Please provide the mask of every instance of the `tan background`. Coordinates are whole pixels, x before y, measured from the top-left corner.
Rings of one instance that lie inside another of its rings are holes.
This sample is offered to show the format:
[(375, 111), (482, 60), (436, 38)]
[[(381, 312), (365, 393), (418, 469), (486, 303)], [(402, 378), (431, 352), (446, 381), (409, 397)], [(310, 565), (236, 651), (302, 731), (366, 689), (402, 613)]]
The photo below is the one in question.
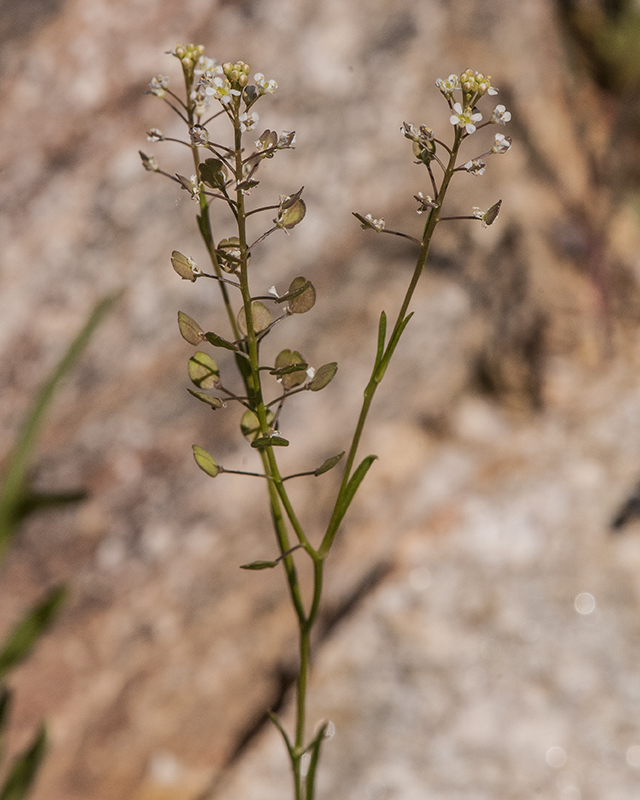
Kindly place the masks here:
[[(413, 195), (429, 188), (398, 129), (403, 119), (449, 134), (448, 112), (433, 81), (469, 67), (491, 74), (513, 116), (513, 152), (490, 161), (485, 177), (459, 176), (450, 199), (453, 214), (503, 198), (502, 216), (489, 231), (469, 223), (443, 224), (413, 306), (416, 314), (378, 396), (362, 450), (379, 454), (328, 564), (326, 633), (316, 647), (311, 720), (332, 719), (337, 733), (324, 749), (319, 797), (337, 800), (552, 798), (626, 800), (640, 796), (640, 718), (639, 529), (612, 537), (607, 525), (640, 476), (639, 294), (640, 242), (637, 219), (619, 180), (635, 167), (617, 117), (631, 102), (593, 84), (552, 0), (423, 0), (265, 0), (229, 2), (206, 0), (69, 0), (1, 5), (0, 116), (2, 453), (7, 453), (29, 399), (102, 292), (124, 286), (125, 295), (58, 398), (37, 455), (36, 485), (57, 490), (86, 484), (92, 497), (78, 509), (40, 515), (24, 526), (3, 569), (0, 621), (4, 627), (51, 582), (68, 579), (73, 594), (58, 624), (14, 681), (19, 695), (11, 747), (20, 747), (43, 716), (49, 721), (53, 745), (33, 800), (193, 800), (204, 791), (220, 800), (284, 800), (289, 791), (284, 752), (275, 732), (258, 724), (264, 709), (285, 698), (294, 650), (294, 627), (279, 573), (243, 573), (237, 565), (275, 553), (261, 484), (225, 475), (214, 483), (194, 467), (190, 444), (206, 446), (228, 468), (254, 468), (232, 407), (213, 416), (186, 394), (186, 361), (192, 350), (177, 333), (177, 308), (220, 330), (221, 313), (214, 287), (181, 283), (168, 264), (172, 248), (201, 257), (192, 204), (173, 184), (141, 170), (136, 150), (152, 152), (170, 172), (192, 173), (182, 148), (145, 142), (148, 127), (180, 133), (165, 105), (143, 93), (152, 74), (179, 75), (168, 51), (179, 41), (201, 41), (219, 61), (242, 59), (280, 84), (277, 96), (260, 101), (261, 127), (297, 131), (297, 148), (267, 164), (256, 199), (269, 202), (304, 185), (309, 215), (290, 237), (273, 235), (254, 256), (255, 286), (260, 293), (302, 274), (314, 281), (320, 298), (314, 310), (275, 331), (271, 348), (296, 347), (315, 365), (337, 359), (341, 370), (329, 389), (291, 404), (281, 426), (293, 445), (282, 458), (286, 471), (312, 468), (347, 445), (369, 369), (379, 311), (393, 313), (415, 256), (410, 245), (360, 230), (350, 211), (384, 216), (389, 227), (419, 232)], [(332, 473), (294, 491), (312, 535), (319, 533), (338, 478)], [(596, 598), (595, 612), (579, 615), (573, 601), (586, 591)]]

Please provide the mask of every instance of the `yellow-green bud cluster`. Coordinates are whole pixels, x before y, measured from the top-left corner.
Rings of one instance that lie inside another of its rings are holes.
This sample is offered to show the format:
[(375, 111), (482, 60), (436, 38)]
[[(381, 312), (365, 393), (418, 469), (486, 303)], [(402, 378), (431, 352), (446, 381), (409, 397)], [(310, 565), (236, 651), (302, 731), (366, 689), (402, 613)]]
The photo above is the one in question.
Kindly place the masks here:
[(470, 108), (476, 103), (478, 99), (487, 93), (491, 88), (491, 77), (482, 73), (467, 69), (460, 76), (460, 85), (462, 89), (464, 102), (462, 106)]
[(232, 88), (238, 89), (242, 89), (248, 85), (249, 79), (250, 65), (242, 61), (239, 61), (234, 64), (230, 62), (226, 62), (222, 65), (223, 71), (225, 75), (231, 84)]
[(173, 53), (181, 62), (183, 69), (187, 72), (191, 72), (201, 56), (204, 54), (204, 45), (194, 45), (193, 43), (185, 44), (178, 43)]

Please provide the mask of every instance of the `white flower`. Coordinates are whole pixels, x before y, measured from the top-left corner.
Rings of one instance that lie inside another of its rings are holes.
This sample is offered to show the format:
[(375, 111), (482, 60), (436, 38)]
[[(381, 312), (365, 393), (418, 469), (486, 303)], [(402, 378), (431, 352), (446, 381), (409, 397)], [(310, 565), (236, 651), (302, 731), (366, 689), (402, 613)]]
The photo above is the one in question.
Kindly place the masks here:
[(198, 60), (194, 68), (194, 76), (199, 77), (206, 74), (210, 76), (218, 75), (222, 75), (222, 68), (215, 59), (209, 58), (203, 55)]
[(504, 125), (511, 120), (511, 113), (507, 111), (504, 105), (497, 105), (490, 119), (490, 123)]
[(142, 160), (142, 164), (144, 168), (148, 171), (156, 172), (160, 171), (159, 165), (154, 156), (148, 156), (141, 151), (139, 151), (140, 156)]
[(258, 88), (260, 96), (266, 93), (274, 94), (277, 89), (277, 82), (272, 79), (267, 81), (262, 73), (257, 73), (254, 75), (254, 79)]
[(481, 209), (478, 207), (473, 207), (472, 209), (472, 213), (473, 217), (477, 218), (482, 220), (484, 216), (485, 212)]
[(229, 80), (219, 76), (217, 76), (212, 79), (203, 79), (202, 84), (206, 85), (205, 92), (208, 95), (212, 95), (224, 105), (227, 105), (232, 102), (233, 97), (240, 96), (241, 92), (239, 90), (231, 88), (231, 84)]
[(413, 141), (419, 141), (419, 135), (413, 123), (402, 122), (403, 123), (400, 129), (404, 136), (409, 139)]
[(200, 197), (200, 193), (202, 186), (201, 182), (199, 182), (195, 174), (190, 177), (191, 187), (191, 200), (199, 201)]
[(464, 164), (464, 169), (471, 174), (478, 176), (480, 176), (484, 174), (486, 166), (480, 159), (474, 159), (469, 161)]
[(429, 209), (437, 207), (430, 195), (425, 196), (422, 192), (417, 192), (419, 193), (413, 197), (420, 203), (418, 210), (417, 208), (417, 213), (420, 214)]
[(295, 131), (283, 131), (278, 140), (277, 145), (277, 149), (294, 149), (293, 145), (295, 141)]
[(203, 125), (196, 124), (189, 129), (190, 138), (193, 145), (197, 145), (206, 146), (209, 142), (209, 135), (207, 130)]
[(385, 222), (383, 218), (377, 219), (372, 218), (372, 214), (368, 214), (364, 216), (365, 223), (362, 223), (362, 228), (366, 230), (366, 229), (370, 228), (378, 232), (384, 231), (385, 226)]
[(201, 269), (192, 257), (187, 256), (186, 258), (187, 264), (190, 269), (195, 276), (199, 276), (203, 274)]
[(309, 367), (306, 371), (306, 373), (309, 379), (313, 379), (316, 371), (314, 367)]
[(147, 140), (153, 142), (158, 142), (163, 141), (164, 137), (161, 131), (156, 128), (151, 128), (147, 133)]
[(253, 129), (256, 125), (259, 119), (258, 114), (254, 112), (250, 113), (244, 112), (239, 115), (240, 127), (242, 132), (248, 131)]
[(169, 82), (169, 77), (167, 76), (158, 75), (151, 80), (149, 84), (149, 92), (154, 95), (160, 98), (164, 98)]
[(454, 90), (459, 87), (459, 79), (457, 75), (452, 74), (445, 80), (440, 78), (436, 80), (436, 85), (445, 97), (452, 97)]
[(478, 112), (473, 112), (473, 110), (468, 108), (463, 110), (462, 105), (458, 102), (454, 104), (453, 109), (455, 113), (450, 116), (450, 122), (452, 125), (465, 128), (467, 134), (471, 134), (476, 131), (476, 127), (475, 123), (482, 119), (482, 114)]
[(275, 286), (271, 286), (268, 291), (268, 293), (272, 295), (276, 298), (280, 297)]
[(191, 98), (194, 102), (194, 112), (197, 117), (203, 117), (209, 104), (209, 99), (205, 93), (206, 86), (201, 83), (191, 93)]
[(506, 137), (500, 133), (496, 133), (495, 136), (495, 140), (494, 145), (491, 152), (495, 154), (502, 154), (507, 152), (511, 147), (511, 139)]

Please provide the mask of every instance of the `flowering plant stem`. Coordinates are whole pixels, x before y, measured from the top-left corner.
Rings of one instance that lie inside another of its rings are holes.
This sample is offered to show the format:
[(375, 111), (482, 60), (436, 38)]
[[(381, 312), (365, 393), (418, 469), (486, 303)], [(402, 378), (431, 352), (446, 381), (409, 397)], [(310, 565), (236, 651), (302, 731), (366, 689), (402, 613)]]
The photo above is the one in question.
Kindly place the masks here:
[[(419, 247), (417, 261), (393, 327), (387, 339), (387, 317), (383, 310), (379, 320), (377, 351), (370, 378), (365, 389), (361, 410), (344, 464), (344, 472), (325, 532), (316, 547), (306, 534), (289, 497), (284, 481), (308, 475), (318, 476), (337, 465), (345, 453), (332, 457), (315, 470), (282, 477), (276, 456), (277, 448), (290, 444), (279, 434), (279, 414), (290, 397), (305, 390), (319, 391), (329, 384), (338, 366), (334, 363), (312, 370), (297, 351), (282, 350), (271, 367), (260, 363), (260, 347), (275, 324), (295, 313), (305, 313), (315, 304), (315, 289), (305, 278), (295, 278), (285, 296), (252, 295), (249, 263), (253, 251), (270, 233), (295, 227), (306, 214), (301, 192), (280, 198), (279, 204), (247, 208), (247, 194), (258, 185), (255, 175), (261, 164), (280, 150), (292, 149), (295, 133), (265, 131), (255, 143), (256, 151), (247, 156), (242, 135), (256, 124), (258, 116), (250, 110), (262, 95), (275, 92), (276, 84), (259, 73), (254, 76), (255, 85), (249, 85), (249, 66), (243, 62), (220, 64), (204, 56), (202, 46), (178, 45), (174, 54), (181, 61), (186, 89), (186, 103), (167, 89), (169, 79), (162, 76), (152, 79), (150, 92), (165, 100), (189, 126), (189, 135), (195, 173), (191, 180), (179, 175), (174, 178), (199, 204), (198, 227), (215, 274), (204, 273), (193, 260), (174, 250), (171, 263), (182, 278), (193, 282), (202, 277), (217, 279), (232, 333), (232, 342), (214, 333), (205, 333), (196, 322), (181, 311), (178, 316), (181, 333), (192, 346), (203, 342), (232, 351), (245, 393), (239, 396), (221, 385), (217, 364), (206, 353), (196, 353), (189, 361), (189, 376), (199, 389), (219, 389), (224, 398), (188, 390), (215, 410), (234, 400), (245, 408), (241, 429), (261, 458), (263, 473), (225, 470), (204, 450), (194, 444), (196, 463), (212, 478), (226, 471), (265, 478), (279, 556), (275, 561), (256, 561), (242, 566), (252, 570), (276, 567), (281, 560), (298, 627), (298, 662), (295, 710), (295, 730), (292, 737), (274, 713), (269, 715), (284, 739), (292, 770), (295, 800), (314, 800), (317, 765), (329, 723), (323, 723), (308, 741), (306, 719), (307, 694), (311, 655), (311, 637), (320, 612), (325, 563), (341, 523), (361, 483), (376, 457), (369, 454), (356, 467), (356, 458), (372, 402), (411, 316), (409, 306), (426, 263), (435, 227), (441, 219), (479, 219), (485, 227), (495, 221), (501, 203), (484, 212), (474, 208), (472, 217), (441, 217), (441, 210), (454, 172), (462, 170), (478, 176), (485, 168), (479, 157), (458, 168), (456, 164), (461, 143), (476, 130), (476, 124), (482, 117), (474, 105), (485, 93), (495, 94), (488, 77), (469, 71), (437, 83), (450, 108), (454, 134), (451, 147), (435, 138), (430, 128), (404, 123), (402, 131), (413, 143), (413, 153), (427, 169), (434, 198), (418, 194), (419, 212), (428, 211), (421, 240), (403, 232), (384, 230), (384, 221), (356, 215), (363, 227), (409, 239)], [(221, 102), (222, 110), (205, 121), (226, 117), (233, 130), (233, 147), (212, 142), (202, 120), (210, 96)], [(237, 236), (215, 242), (210, 211), (213, 200), (222, 200), (231, 212)], [(248, 217), (275, 210), (274, 224), (248, 245)], [(296, 562), (302, 552), (312, 561), (313, 577), (310, 599), (305, 601)], [(269, 387), (263, 383), (265, 373), (281, 382), (282, 396), (265, 401)], [(499, 134), (492, 150), (481, 157), (508, 151), (511, 141)], [(499, 105), (488, 123), (504, 124), (511, 116)], [(141, 154), (145, 168), (172, 178), (150, 157)], [(274, 320), (264, 301), (271, 300), (285, 312)], [(236, 316), (230, 291), (238, 290), (240, 311)], [(163, 141), (162, 133), (155, 128), (148, 133), (151, 141)], [(439, 187), (433, 172), (433, 164), (443, 171)], [(463, 103), (452, 102), (456, 90), (461, 90)], [(438, 146), (447, 154), (442, 160), (437, 153)], [(223, 272), (233, 273), (234, 280), (223, 277)], [(201, 163), (202, 149), (208, 157)], [(177, 107), (165, 97), (168, 93)]]

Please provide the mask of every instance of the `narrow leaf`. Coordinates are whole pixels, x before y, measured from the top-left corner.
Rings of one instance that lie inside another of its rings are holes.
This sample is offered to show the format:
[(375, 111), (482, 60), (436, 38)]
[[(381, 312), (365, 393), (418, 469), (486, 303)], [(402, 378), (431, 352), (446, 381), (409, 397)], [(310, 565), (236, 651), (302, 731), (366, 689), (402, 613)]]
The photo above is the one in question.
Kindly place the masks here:
[(297, 372), (306, 372), (309, 365), (303, 361), (302, 363), (298, 363), (288, 366), (275, 369), (269, 371), (269, 375), (277, 376), (288, 375)]
[(258, 560), (258, 561), (251, 562), (240, 566), (241, 569), (250, 570), (257, 570), (270, 569), (275, 567), (278, 565), (278, 561), (262, 561)]
[(12, 699), (12, 691), (5, 686), (0, 691), (0, 735), (7, 726)]
[(337, 362), (331, 362), (318, 368), (313, 379), (309, 382), (308, 386), (311, 391), (320, 391), (328, 385), (336, 374), (338, 367)]
[(203, 392), (200, 392), (187, 388), (187, 391), (194, 397), (204, 403), (208, 405), (214, 410), (216, 410), (223, 407), (223, 402), (220, 398), (211, 396)]
[(273, 299), (277, 303), (281, 303), (286, 302), (297, 297), (307, 290), (308, 288), (312, 286), (311, 282), (307, 280), (301, 285), (293, 291), (289, 290), (283, 295)]
[(43, 725), (38, 732), (33, 742), (27, 750), (15, 759), (5, 782), (0, 792), (0, 800), (23, 800), (30, 790), (45, 754), (47, 742), (46, 731)]
[(33, 512), (40, 509), (80, 502), (88, 497), (88, 492), (82, 489), (58, 493), (54, 492), (49, 493), (29, 491), (23, 495), (16, 508), (15, 520), (19, 521)]
[(310, 759), (306, 776), (306, 789), (305, 800), (314, 800), (315, 784), (315, 775), (319, 759), (321, 746), (326, 734), (329, 722), (324, 722), (320, 727), (316, 735), (306, 750), (310, 755)]
[(212, 246), (211, 231), (210, 224), (205, 211), (200, 215), (196, 215), (198, 227), (203, 238), (208, 247)]
[(215, 478), (220, 472), (221, 470), (214, 458), (205, 450), (201, 447), (196, 445), (192, 445), (192, 448), (195, 460), (200, 469), (210, 476)]
[(25, 476), (31, 459), (36, 438), (59, 383), (72, 367), (83, 352), (95, 330), (120, 296), (119, 292), (104, 297), (97, 303), (88, 319), (40, 390), (26, 419), (19, 438), (8, 462), (8, 467), (0, 486), (0, 555), (14, 532), (16, 520), (21, 517), (20, 508), (25, 493)]
[(327, 472), (337, 465), (342, 458), (345, 454), (345, 450), (339, 454), (329, 458), (318, 468), (313, 473), (316, 477)]
[(386, 313), (382, 310), (379, 323), (377, 347), (376, 364), (379, 364), (383, 355), (386, 335), (387, 321)]
[(251, 447), (259, 449), (263, 449), (270, 446), (282, 446), (284, 447), (289, 446), (289, 441), (279, 436), (267, 436), (263, 437), (260, 437), (251, 442)]
[(353, 499), (358, 488), (374, 460), (378, 457), (371, 454), (363, 460), (352, 475), (344, 491), (337, 504), (332, 521), (332, 530), (336, 532), (348, 509)]
[(214, 333), (208, 332), (203, 336), (209, 343), (216, 347), (223, 348), (229, 350), (236, 351), (236, 347), (234, 343), (228, 341)]
[(282, 736), (289, 754), (292, 764), (296, 758), (293, 746), (286, 731), (285, 730), (276, 714), (270, 711), (268, 714), (269, 718), (279, 731)]
[(66, 588), (59, 586), (49, 591), (45, 598), (39, 602), (28, 611), (26, 615), (13, 629), (5, 640), (0, 650), (0, 679), (4, 676), (9, 670), (27, 658), (37, 641), (51, 625), (66, 595)]
[(402, 334), (413, 315), (414, 312), (407, 315), (391, 338), (384, 354), (379, 363), (378, 362), (374, 374), (374, 380), (379, 384), (382, 380), (392, 356), (396, 348)]

